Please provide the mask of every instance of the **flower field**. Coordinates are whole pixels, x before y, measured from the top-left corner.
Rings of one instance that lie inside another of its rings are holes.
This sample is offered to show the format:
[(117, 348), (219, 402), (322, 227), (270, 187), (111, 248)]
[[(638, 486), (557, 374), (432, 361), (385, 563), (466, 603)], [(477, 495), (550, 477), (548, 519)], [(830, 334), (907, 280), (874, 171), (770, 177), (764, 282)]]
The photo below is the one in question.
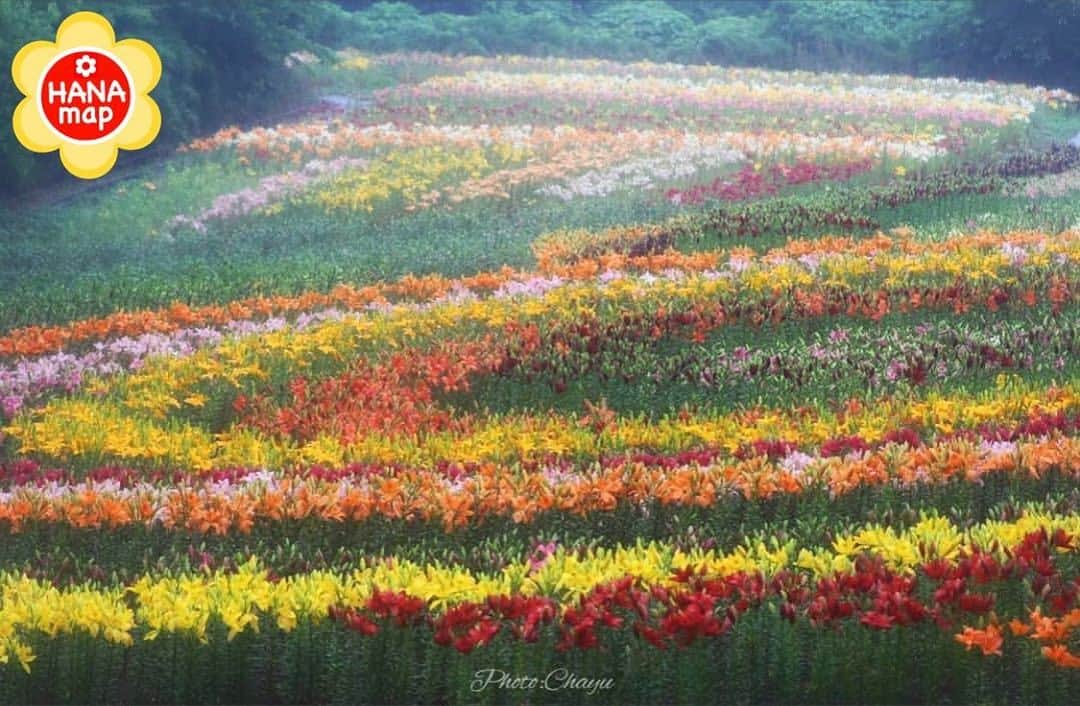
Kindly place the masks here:
[[(362, 99), (345, 109), (324, 101), (282, 123), (228, 128), (189, 143), (160, 163), (58, 204), (15, 211), (0, 266), (7, 281), (0, 324), (0, 697), (3, 702), (527, 703), (1076, 703), (1080, 677), (1080, 149), (1063, 144), (1080, 126), (1077, 98), (1062, 91), (996, 83), (589, 60), (350, 54), (328, 72)], [(561, 681), (529, 692), (477, 679), (492, 670)]]

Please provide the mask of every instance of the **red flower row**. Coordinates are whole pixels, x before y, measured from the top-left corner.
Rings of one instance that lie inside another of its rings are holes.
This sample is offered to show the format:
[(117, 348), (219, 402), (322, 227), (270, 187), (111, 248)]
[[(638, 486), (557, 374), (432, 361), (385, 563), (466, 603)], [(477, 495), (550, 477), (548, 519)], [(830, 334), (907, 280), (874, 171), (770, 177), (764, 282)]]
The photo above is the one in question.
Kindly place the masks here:
[(739, 201), (774, 194), (782, 187), (826, 180), (831, 181), (843, 181), (874, 168), (873, 159), (864, 159), (856, 161), (831, 165), (802, 161), (791, 165), (777, 164), (764, 169), (755, 169), (751, 164), (745, 167), (732, 177), (720, 177), (708, 184), (695, 186), (685, 189), (668, 189), (664, 195), (668, 201), (679, 204), (700, 204), (708, 200)]
[(808, 574), (786, 571), (771, 577), (742, 573), (716, 578), (688, 569), (674, 574), (675, 587), (648, 586), (631, 576), (600, 585), (571, 605), (560, 608), (553, 599), (539, 596), (492, 596), (482, 603), (462, 603), (439, 615), (427, 610), (422, 600), (402, 593), (376, 592), (362, 609), (332, 608), (331, 617), (363, 635), (373, 635), (391, 625), (402, 627), (429, 626), (435, 642), (466, 653), (490, 643), (500, 631), (523, 642), (539, 642), (545, 626), (553, 626), (557, 650), (604, 648), (603, 634), (630, 628), (636, 636), (660, 649), (689, 646), (702, 639), (726, 634), (743, 615), (770, 604), (777, 606), (780, 617), (792, 623), (804, 619), (817, 628), (837, 628), (852, 620), (871, 630), (885, 630), (932, 622), (947, 632), (980, 615), (990, 623), (985, 631), (968, 627), (956, 637), (961, 644), (981, 646), (985, 654), (1000, 654), (1000, 633), (993, 610), (1022, 610), (1022, 606), (999, 606), (995, 591), (1026, 583), (1031, 587), (1029, 599), (1053, 615), (1063, 615), (1077, 608), (1080, 578), (1063, 576), (1056, 550), (1070, 546), (1073, 539), (1060, 529), (1052, 534), (1044, 530), (1030, 534), (1002, 560), (980, 549), (953, 562), (940, 559), (925, 564), (916, 575), (894, 573), (878, 558), (859, 556), (854, 573), (838, 574), (812, 582)]
[[(583, 373), (565, 361), (590, 360), (611, 340), (643, 340), (669, 338), (703, 342), (711, 331), (739, 322), (753, 324), (841, 315), (864, 316), (877, 320), (894, 310), (949, 309), (960, 314), (982, 304), (993, 310), (1005, 305), (1035, 306), (1039, 299), (1034, 290), (996, 284), (988, 292), (962, 283), (943, 288), (884, 290), (864, 294), (841, 290), (807, 291), (796, 289), (788, 296), (777, 295), (758, 303), (738, 299), (694, 304), (685, 309), (627, 313), (615, 322), (592, 318), (568, 322), (544, 322), (544, 333), (535, 322), (509, 322), (496, 338), (489, 335), (478, 341), (443, 341), (430, 352), (414, 348), (383, 355), (375, 361), (358, 359), (341, 375), (313, 383), (300, 376), (288, 384), (289, 401), (281, 406), (272, 393), (235, 399), (240, 424), (268, 434), (306, 442), (328, 432), (347, 445), (374, 433), (406, 436), (447, 430), (466, 433), (473, 419), (454, 415), (436, 400), (437, 393), (467, 390), (476, 377), (522, 371), (528, 379), (544, 378), (558, 394), (567, 389), (567, 376)], [(1043, 295), (1052, 302), (1055, 314), (1071, 296), (1069, 283), (1054, 278)]]

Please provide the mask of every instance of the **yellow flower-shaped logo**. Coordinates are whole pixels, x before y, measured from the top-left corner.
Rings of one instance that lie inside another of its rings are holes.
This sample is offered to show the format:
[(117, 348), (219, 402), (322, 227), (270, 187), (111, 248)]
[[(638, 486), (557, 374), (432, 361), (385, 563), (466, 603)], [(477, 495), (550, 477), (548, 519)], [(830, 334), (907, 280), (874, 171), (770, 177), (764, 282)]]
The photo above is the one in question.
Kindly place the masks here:
[(78, 12), (65, 19), (58, 28), (55, 42), (35, 41), (24, 46), (13, 59), (12, 74), (16, 86), (25, 97), (15, 109), (13, 117), (14, 132), (20, 143), (29, 150), (44, 153), (59, 149), (62, 164), (73, 175), (87, 179), (97, 178), (109, 172), (117, 160), (118, 149), (132, 150), (144, 148), (156, 138), (161, 126), (160, 110), (149, 94), (160, 78), (162, 69), (158, 54), (151, 45), (141, 40), (129, 38), (117, 43), (112, 25), (103, 16), (90, 12)]

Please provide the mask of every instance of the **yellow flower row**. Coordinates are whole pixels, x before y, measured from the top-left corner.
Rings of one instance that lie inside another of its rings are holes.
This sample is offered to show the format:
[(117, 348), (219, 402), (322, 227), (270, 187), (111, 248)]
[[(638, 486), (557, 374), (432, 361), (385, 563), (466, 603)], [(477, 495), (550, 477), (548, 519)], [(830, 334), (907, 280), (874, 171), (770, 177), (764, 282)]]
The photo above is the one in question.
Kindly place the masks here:
[(653, 422), (642, 416), (619, 418), (598, 433), (573, 415), (490, 417), (466, 434), (443, 432), (418, 437), (370, 435), (348, 446), (325, 434), (301, 446), (285, 440), (268, 438), (248, 429), (232, 429), (217, 435), (175, 419), (160, 424), (124, 410), (113, 402), (78, 399), (55, 399), (30, 419), (24, 419), (4, 430), (18, 442), (22, 453), (43, 455), (62, 461), (77, 459), (99, 462), (111, 459), (145, 462), (201, 470), (239, 465), (279, 468), (294, 464), (339, 467), (351, 462), (401, 463), (424, 468), (441, 461), (463, 462), (536, 460), (552, 456), (595, 458), (602, 454), (638, 449), (676, 451), (700, 447), (722, 447), (732, 452), (757, 440), (780, 439), (817, 446), (834, 437), (857, 435), (871, 443), (881, 440), (887, 431), (911, 426), (946, 433), (991, 422), (1006, 423), (1037, 413), (1074, 412), (1080, 405), (1080, 379), (1046, 387), (1001, 375), (997, 389), (974, 394), (965, 391), (851, 402), (842, 416), (825, 410), (809, 415), (778, 409), (695, 416), (667, 416)]
[(331, 210), (345, 209), (372, 212), (381, 203), (397, 200), (406, 208), (424, 202), (435, 187), (456, 176), (463, 178), (478, 178), (499, 168), (522, 163), (532, 155), (527, 149), (500, 142), (487, 149), (475, 148), (458, 151), (437, 146), (407, 151), (392, 152), (376, 162), (368, 169), (349, 172), (305, 196), (303, 200)]
[[(0, 663), (14, 656), (27, 670), (34, 657), (25, 639), (34, 632), (50, 636), (84, 632), (116, 644), (132, 645), (137, 627), (146, 641), (165, 633), (186, 633), (206, 642), (210, 620), (219, 619), (228, 630), (228, 640), (249, 629), (258, 631), (261, 618), (272, 619), (281, 630), (290, 631), (302, 620), (324, 620), (331, 605), (362, 605), (377, 589), (404, 593), (423, 599), (435, 612), (463, 602), (481, 602), (491, 595), (542, 595), (572, 601), (599, 585), (631, 574), (648, 584), (674, 586), (673, 573), (689, 568), (718, 577), (744, 572), (771, 575), (783, 569), (804, 570), (817, 577), (854, 570), (853, 557), (864, 553), (880, 557), (893, 571), (910, 572), (923, 563), (941, 558), (951, 560), (975, 547), (996, 552), (1000, 558), (1032, 531), (1061, 529), (1074, 537), (1080, 535), (1080, 515), (1049, 515), (1031, 509), (1013, 522), (990, 521), (962, 530), (941, 517), (927, 516), (906, 531), (872, 524), (839, 536), (830, 547), (799, 547), (795, 541), (753, 539), (729, 552), (698, 549), (685, 551), (666, 543), (654, 542), (579, 552), (557, 550), (540, 568), (521, 560), (495, 573), (477, 573), (461, 567), (388, 559), (343, 575), (323, 570), (273, 581), (254, 558), (234, 572), (157, 577), (145, 576), (128, 588), (80, 586), (63, 590), (19, 574), (0, 574)], [(1061, 551), (1076, 551), (1073, 543)]]
[(452, 99), (460, 95), (471, 97), (538, 97), (552, 101), (569, 100), (616, 101), (632, 95), (636, 101), (664, 105), (681, 102), (705, 108), (723, 108), (741, 113), (752, 111), (771, 113), (797, 109), (804, 113), (819, 112), (830, 113), (857, 106), (868, 113), (895, 118), (925, 116), (936, 118), (977, 114), (999, 127), (1013, 121), (1027, 121), (1034, 107), (1029, 101), (1006, 95), (941, 96), (925, 91), (869, 89), (833, 84), (827, 87), (792, 84), (763, 84), (738, 81), (697, 83), (668, 78), (490, 71), (476, 71), (457, 76), (435, 76), (401, 93), (414, 101), (417, 96), (430, 100)]

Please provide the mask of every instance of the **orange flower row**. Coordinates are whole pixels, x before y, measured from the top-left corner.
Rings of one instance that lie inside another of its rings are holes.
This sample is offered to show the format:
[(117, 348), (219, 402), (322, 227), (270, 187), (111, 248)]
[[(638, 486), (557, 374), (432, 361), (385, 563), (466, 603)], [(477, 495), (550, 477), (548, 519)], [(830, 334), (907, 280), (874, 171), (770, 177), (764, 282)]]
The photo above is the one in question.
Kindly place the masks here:
[(485, 463), (453, 482), (441, 471), (412, 469), (361, 480), (327, 481), (265, 474), (264, 478), (235, 483), (160, 485), (141, 483), (125, 489), (84, 483), (52, 490), (28, 485), (16, 489), (0, 500), (0, 519), (16, 532), (32, 522), (58, 523), (80, 528), (114, 528), (137, 524), (206, 533), (248, 532), (258, 520), (280, 521), (315, 518), (329, 522), (360, 522), (376, 516), (395, 520), (440, 522), (447, 532), (492, 517), (508, 517), (518, 523), (529, 523), (542, 513), (553, 511), (580, 514), (614, 510), (621, 502), (642, 503), (653, 500), (665, 505), (707, 507), (736, 492), (748, 498), (764, 498), (824, 486), (834, 495), (849, 492), (861, 486), (910, 485), (958, 480), (977, 481), (989, 473), (1008, 473), (1037, 478), (1054, 469), (1075, 477), (1080, 473), (1080, 438), (1059, 436), (1017, 443), (1012, 451), (983, 448), (970, 441), (954, 439), (915, 449), (891, 444), (866, 454), (817, 458), (799, 468), (764, 456), (670, 469), (633, 461), (579, 471), (553, 470), (538, 472)]
[[(755, 250), (744, 246), (721, 250), (683, 253), (670, 249), (683, 226), (683, 220), (676, 217), (667, 224), (617, 226), (600, 231), (576, 230), (556, 231), (542, 235), (532, 244), (540, 273), (570, 276), (582, 271), (622, 269), (628, 266), (644, 269), (643, 264), (665, 268), (712, 269), (731, 259), (752, 260), (759, 256)], [(761, 255), (763, 261), (768, 262), (783, 258), (842, 253), (868, 257), (892, 251), (904, 254), (937, 253), (955, 253), (973, 249), (1000, 246), (1007, 242), (1014, 247), (1028, 247), (1043, 241), (1048, 235), (1038, 231), (1018, 231), (1003, 233), (987, 230), (952, 237), (946, 240), (929, 242), (917, 239), (914, 231), (906, 226), (890, 230), (890, 235), (880, 232), (865, 238), (826, 235), (818, 238), (792, 240)]]
[(514, 269), (504, 268), (498, 271), (484, 272), (454, 280), (437, 275), (417, 277), (410, 274), (395, 282), (378, 284), (359, 288), (346, 284), (339, 285), (328, 293), (307, 292), (294, 296), (265, 296), (248, 298), (224, 304), (192, 307), (178, 301), (163, 309), (116, 313), (57, 326), (33, 326), (17, 329), (0, 338), (0, 356), (34, 356), (61, 350), (70, 345), (107, 339), (119, 336), (136, 336), (148, 333), (166, 333), (190, 326), (222, 326), (233, 321), (307, 312), (336, 306), (354, 310), (392, 298), (423, 301), (447, 294), (455, 287), (466, 287), (478, 292), (491, 292), (515, 276)]
[[(1080, 657), (1070, 651), (1067, 644), (1072, 634), (1080, 625), (1080, 608), (1073, 609), (1058, 618), (1043, 615), (1039, 607), (1030, 613), (1029, 622), (1013, 619), (1008, 624), (1009, 631), (1013, 637), (1027, 637), (1043, 644), (1041, 651), (1044, 657), (1059, 667), (1074, 669), (1080, 669)], [(1004, 632), (996, 624), (992, 622), (983, 629), (967, 627), (954, 638), (969, 649), (978, 647), (983, 655), (992, 655), (1001, 656)]]

